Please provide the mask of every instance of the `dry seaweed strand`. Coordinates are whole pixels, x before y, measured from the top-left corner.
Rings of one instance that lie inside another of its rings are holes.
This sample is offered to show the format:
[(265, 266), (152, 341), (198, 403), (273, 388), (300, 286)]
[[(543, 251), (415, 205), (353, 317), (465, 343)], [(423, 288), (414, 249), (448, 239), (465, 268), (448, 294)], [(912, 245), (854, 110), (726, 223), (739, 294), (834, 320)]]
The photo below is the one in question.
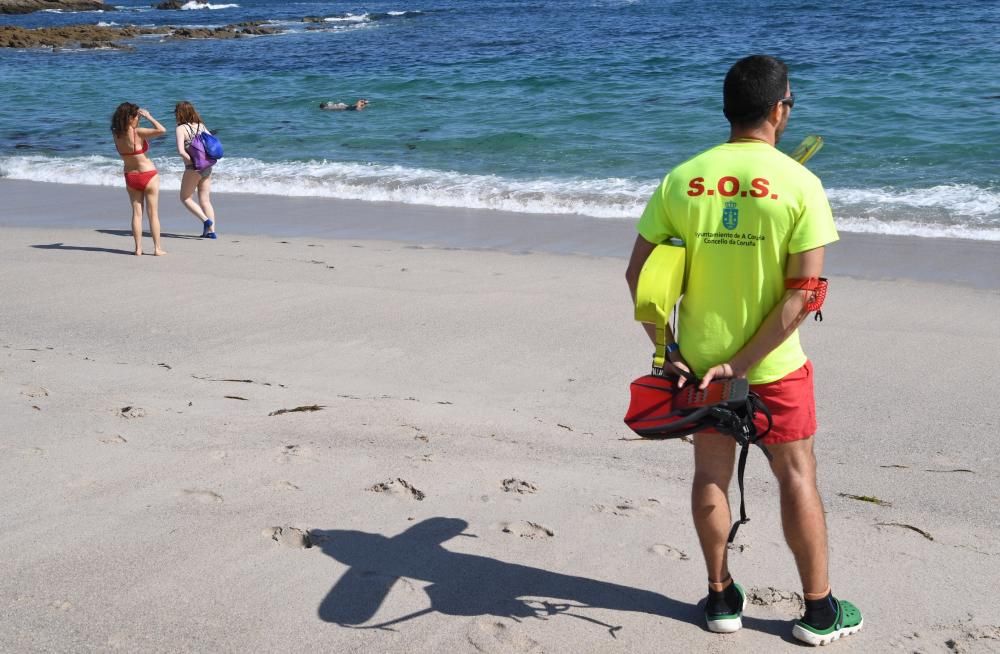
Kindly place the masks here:
[(908, 524), (902, 523), (898, 523), (894, 522), (888, 523), (881, 522), (875, 524), (878, 526), (894, 526), (903, 528), (911, 530), (921, 535), (932, 542), (934, 539), (928, 532), (914, 526)]
[(271, 412), (267, 416), (273, 416), (296, 412), (310, 412), (319, 411), (325, 408), (325, 405), (317, 405), (305, 405), (299, 406), (289, 409), (279, 409)]
[(870, 503), (882, 506), (892, 506), (891, 502), (889, 502), (873, 496), (848, 494), (848, 493), (841, 492), (837, 494), (842, 497)]

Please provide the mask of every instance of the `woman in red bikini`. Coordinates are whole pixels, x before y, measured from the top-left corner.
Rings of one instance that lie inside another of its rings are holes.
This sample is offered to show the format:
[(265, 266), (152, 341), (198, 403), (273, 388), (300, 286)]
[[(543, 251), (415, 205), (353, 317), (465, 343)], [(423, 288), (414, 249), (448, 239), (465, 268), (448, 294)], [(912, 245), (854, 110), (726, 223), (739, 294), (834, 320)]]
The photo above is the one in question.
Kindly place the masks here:
[[(142, 211), (145, 204), (154, 245), (154, 254), (158, 256), (166, 254), (160, 244), (160, 229), (158, 217), (158, 203), (159, 177), (153, 162), (145, 155), (150, 146), (147, 139), (164, 135), (167, 130), (146, 110), (128, 102), (120, 104), (113, 115), (111, 124), (115, 145), (124, 162), (124, 174), (126, 186), (132, 208), (132, 229), (135, 242), (135, 255), (142, 255)], [(140, 116), (153, 124), (154, 128), (138, 127)]]

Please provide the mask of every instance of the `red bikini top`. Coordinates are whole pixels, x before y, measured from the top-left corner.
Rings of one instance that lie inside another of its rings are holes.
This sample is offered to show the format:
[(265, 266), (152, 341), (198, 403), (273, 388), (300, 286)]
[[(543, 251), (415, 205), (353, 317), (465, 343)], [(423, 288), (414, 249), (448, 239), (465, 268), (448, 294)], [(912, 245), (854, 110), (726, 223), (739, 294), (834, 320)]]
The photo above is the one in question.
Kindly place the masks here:
[[(149, 148), (149, 144), (147, 140), (143, 140), (143, 145), (141, 149), (133, 152), (122, 152), (117, 149), (117, 143), (116, 145), (116, 149), (120, 155), (125, 156), (133, 156), (143, 154), (147, 152)], [(137, 132), (133, 131), (134, 135), (133, 143), (139, 140), (137, 134)]]

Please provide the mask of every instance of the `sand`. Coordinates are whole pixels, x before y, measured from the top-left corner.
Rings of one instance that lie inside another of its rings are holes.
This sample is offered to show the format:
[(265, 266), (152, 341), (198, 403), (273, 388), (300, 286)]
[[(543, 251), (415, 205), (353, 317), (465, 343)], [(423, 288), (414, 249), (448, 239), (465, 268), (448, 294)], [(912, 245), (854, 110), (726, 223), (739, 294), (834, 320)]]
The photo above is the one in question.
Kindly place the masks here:
[[(623, 270), (633, 232), (627, 223), (324, 200), (218, 195), (221, 239), (205, 242), (169, 192), (162, 199), (166, 257), (133, 257), (122, 190), (0, 181), (0, 517), (0, 625), (0, 651), (660, 652), (801, 651), (788, 634), (799, 609), (798, 581), (780, 530), (775, 484), (760, 453), (753, 452), (746, 481), (750, 523), (741, 528), (731, 567), (752, 598), (739, 634), (708, 634), (700, 621), (705, 575), (687, 506), (692, 451), (686, 442), (638, 442), (622, 423), (629, 380), (647, 371), (650, 349), (631, 317)], [(1000, 621), (992, 611), (1000, 556), (995, 385), (1000, 348), (997, 244), (847, 235), (830, 253), (831, 291), (822, 323), (806, 323), (801, 337), (816, 366), (821, 491), (828, 511), (834, 591), (861, 606), (864, 631), (832, 646), (838, 651), (997, 651)]]

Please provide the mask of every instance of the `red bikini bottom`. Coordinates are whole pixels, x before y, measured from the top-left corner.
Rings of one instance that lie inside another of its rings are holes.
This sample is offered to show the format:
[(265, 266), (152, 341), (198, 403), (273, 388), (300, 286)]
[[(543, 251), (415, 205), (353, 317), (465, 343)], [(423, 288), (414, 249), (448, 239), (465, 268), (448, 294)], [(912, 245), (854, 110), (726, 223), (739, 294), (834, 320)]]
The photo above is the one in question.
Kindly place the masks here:
[(158, 173), (156, 169), (148, 171), (142, 171), (124, 172), (126, 186), (137, 191), (144, 191), (150, 182)]

